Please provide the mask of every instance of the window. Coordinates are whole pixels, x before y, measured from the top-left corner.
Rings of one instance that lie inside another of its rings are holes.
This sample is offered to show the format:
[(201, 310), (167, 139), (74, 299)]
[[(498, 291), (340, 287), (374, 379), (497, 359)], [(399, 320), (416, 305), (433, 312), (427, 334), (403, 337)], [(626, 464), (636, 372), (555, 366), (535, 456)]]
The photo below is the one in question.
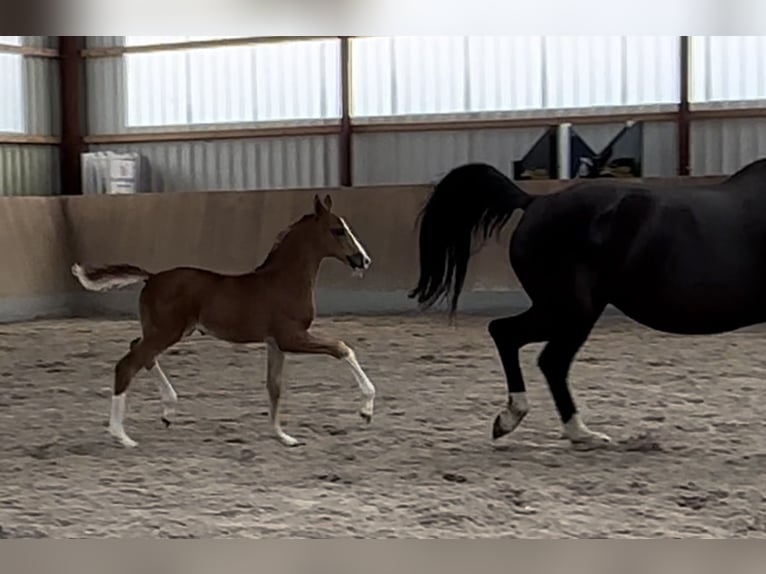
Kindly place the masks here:
[(0, 82), (0, 132), (13, 133), (23, 133), (25, 128), (23, 97), (23, 56), (16, 53), (7, 53), (2, 52), (1, 46), (21, 46), (21, 36), (0, 36), (0, 78), (3, 78)]
[[(137, 127), (303, 120), (317, 120), (340, 117), (340, 85), (339, 40), (332, 39), (175, 50), (126, 54), (124, 59), (127, 91), (127, 126)], [(143, 45), (215, 38), (209, 37), (179, 37), (127, 36), (125, 45)]]
[(642, 37), (571, 36), (557, 37), (545, 37), (546, 77), (546, 108), (561, 108), (603, 106), (647, 105), (679, 102), (679, 38), (674, 36)]
[(423, 37), (381, 37), (352, 39), (352, 115), (360, 117), (415, 114), (493, 112), (635, 105), (651, 105), (677, 102), (679, 87), (678, 55), (680, 42), (676, 36), (635, 37), (537, 36), (427, 36)]
[(690, 101), (698, 103), (710, 102), (754, 100), (766, 99), (766, 36), (693, 36), (690, 43), (691, 59)]

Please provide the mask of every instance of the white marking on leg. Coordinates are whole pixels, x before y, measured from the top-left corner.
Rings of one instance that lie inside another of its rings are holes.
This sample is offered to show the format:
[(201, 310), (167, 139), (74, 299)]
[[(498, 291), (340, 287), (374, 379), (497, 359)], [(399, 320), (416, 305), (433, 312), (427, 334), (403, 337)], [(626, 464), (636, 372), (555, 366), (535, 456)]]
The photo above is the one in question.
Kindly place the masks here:
[(595, 446), (608, 444), (612, 441), (609, 436), (589, 429), (582, 420), (579, 413), (575, 413), (569, 421), (563, 425), (564, 435), (574, 444), (586, 444)]
[(350, 366), (355, 379), (361, 391), (364, 398), (364, 403), (360, 411), (360, 415), (366, 420), (370, 422), (372, 418), (374, 407), (374, 401), (376, 394), (376, 389), (363, 370), (360, 365), (353, 350), (349, 348), (349, 354), (344, 359)]
[[(270, 419), (275, 435), (282, 444), (289, 447), (296, 446), (301, 444), (299, 440), (291, 436), (282, 429), (280, 417), (280, 407), (282, 387), (282, 377), (285, 355), (283, 351), (277, 346), (276, 342), (269, 340), (267, 343), (267, 387), (269, 387), (270, 411)], [(278, 392), (276, 400), (271, 394), (275, 389)]]
[(509, 394), (508, 402), (505, 409), (500, 412), (496, 418), (493, 433), (493, 437), (497, 438), (515, 430), (529, 412), (529, 407), (526, 395), (526, 392), (513, 392)]
[(177, 395), (167, 376), (161, 368), (156, 360), (151, 370), (156, 376), (156, 383), (161, 398), (161, 402), (163, 409), (163, 418), (169, 421), (175, 413), (177, 401)]
[(109, 428), (109, 433), (120, 441), (125, 447), (133, 447), (137, 446), (137, 442), (131, 439), (124, 430), (123, 423), (126, 407), (126, 391), (121, 394), (112, 397), (112, 403)]

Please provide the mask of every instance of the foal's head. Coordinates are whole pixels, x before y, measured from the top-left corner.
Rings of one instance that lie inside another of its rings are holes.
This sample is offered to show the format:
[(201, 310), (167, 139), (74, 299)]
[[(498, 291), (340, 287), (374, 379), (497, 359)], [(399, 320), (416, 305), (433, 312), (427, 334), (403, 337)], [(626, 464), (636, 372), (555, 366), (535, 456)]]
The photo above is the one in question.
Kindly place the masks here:
[(315, 194), (314, 201), (314, 214), (313, 221), (316, 231), (314, 239), (315, 245), (323, 257), (333, 257), (350, 266), (356, 274), (361, 275), (371, 265), (371, 260), (363, 246), (352, 232), (345, 220), (332, 212), (332, 199), (328, 194), (323, 201)]

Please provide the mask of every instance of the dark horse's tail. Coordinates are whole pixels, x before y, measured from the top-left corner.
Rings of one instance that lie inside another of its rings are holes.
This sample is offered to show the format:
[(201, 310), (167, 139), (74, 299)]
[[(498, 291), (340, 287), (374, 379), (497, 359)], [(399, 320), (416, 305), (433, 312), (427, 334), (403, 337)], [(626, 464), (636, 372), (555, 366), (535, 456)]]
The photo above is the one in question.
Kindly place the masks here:
[(421, 308), (428, 308), (443, 297), (450, 296), (450, 315), (454, 314), (466, 275), (468, 262), (472, 254), (472, 242), (479, 231), (483, 240), (500, 231), (516, 209), (525, 209), (534, 199), (517, 186), (506, 176), (492, 166), (482, 163), (470, 163), (453, 169), (437, 183), (420, 216), (419, 254), (420, 260), (420, 274), (417, 286), (409, 293), (409, 298), (416, 298)]

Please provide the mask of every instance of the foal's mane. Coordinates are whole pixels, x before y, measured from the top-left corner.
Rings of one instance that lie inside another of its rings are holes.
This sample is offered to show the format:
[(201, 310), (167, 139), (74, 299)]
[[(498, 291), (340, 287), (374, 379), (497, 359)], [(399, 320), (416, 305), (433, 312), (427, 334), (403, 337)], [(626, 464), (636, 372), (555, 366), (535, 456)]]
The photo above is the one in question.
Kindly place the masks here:
[(271, 249), (262, 263), (256, 267), (255, 271), (261, 270), (273, 262), (274, 256), (277, 250), (286, 236), (297, 226), (314, 216), (310, 213), (303, 216), (299, 219), (291, 224), (280, 232), (276, 237)]

